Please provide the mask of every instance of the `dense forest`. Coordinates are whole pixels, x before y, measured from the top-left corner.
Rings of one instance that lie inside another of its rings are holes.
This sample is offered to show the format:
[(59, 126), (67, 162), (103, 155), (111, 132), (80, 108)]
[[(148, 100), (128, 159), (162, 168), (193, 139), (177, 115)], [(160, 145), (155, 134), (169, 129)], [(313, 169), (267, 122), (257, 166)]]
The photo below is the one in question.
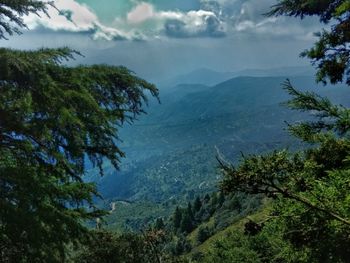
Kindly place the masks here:
[[(67, 48), (28, 50), (0, 48), (0, 262), (257, 262), (348, 262), (350, 255), (350, 169), (349, 165), (350, 147), (349, 135), (350, 123), (349, 95), (350, 75), (350, 2), (346, 0), (279, 0), (265, 16), (288, 16), (297, 19), (316, 16), (325, 29), (316, 35), (317, 41), (314, 46), (302, 53), (317, 68), (316, 81), (321, 84), (314, 86), (314, 78), (291, 74), (280, 76), (227, 78), (216, 74), (195, 84), (180, 85), (160, 93), (156, 86), (141, 78), (125, 67), (102, 64), (70, 66), (68, 62), (82, 55), (78, 51)], [(2, 42), (26, 28), (23, 16), (30, 14), (48, 14), (48, 8), (54, 6), (54, 2), (27, 0), (0, 1), (0, 37)], [(131, 156), (131, 161), (123, 162), (124, 155)], [(143, 117), (146, 110), (149, 117)]]

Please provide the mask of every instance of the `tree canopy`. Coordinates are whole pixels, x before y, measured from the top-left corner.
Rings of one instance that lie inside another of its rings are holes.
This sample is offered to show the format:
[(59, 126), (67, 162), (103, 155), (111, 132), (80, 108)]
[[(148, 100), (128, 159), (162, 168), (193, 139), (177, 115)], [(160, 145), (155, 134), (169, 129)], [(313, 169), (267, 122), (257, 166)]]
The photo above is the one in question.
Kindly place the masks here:
[(54, 6), (52, 1), (23, 0), (0, 0), (0, 39), (6, 39), (7, 37), (6, 35), (20, 34), (22, 28), (26, 28), (26, 24), (24, 23), (23, 16), (25, 15), (34, 14), (38, 15), (42, 13), (47, 16), (47, 10), (48, 6)]
[[(118, 129), (126, 122), (131, 122), (142, 112), (147, 100), (147, 93), (157, 97), (158, 92), (155, 86), (138, 77), (127, 68), (104, 65), (96, 65), (69, 67), (65, 63), (80, 54), (76, 51), (66, 48), (23, 51), (1, 48), (0, 53), (0, 202), (1, 207), (0, 222), (0, 262), (62, 262), (66, 256), (66, 247), (77, 244), (87, 236), (86, 220), (102, 216), (104, 212), (94, 207), (92, 200), (94, 196), (98, 195), (95, 184), (84, 182), (83, 178), (88, 162), (97, 167), (103, 175), (103, 161), (109, 161), (117, 168), (123, 153), (118, 147)], [(19, 1), (0, 1), (0, 25), (3, 29), (0, 33), (0, 38), (5, 38), (5, 33), (10, 34), (17, 33), (25, 26), (21, 17), (26, 14), (47, 10), (47, 3), (39, 1), (19, 0)]]
[(350, 38), (350, 4), (349, 0), (290, 0), (280, 0), (267, 15), (278, 16), (283, 15), (299, 17), (303, 19), (308, 16), (315, 16), (319, 17), (320, 21), (325, 24), (330, 24), (330, 30), (324, 30), (316, 34), (318, 40), (312, 48), (303, 52), (302, 56), (309, 58), (318, 69), (317, 80), (326, 83), (327, 79), (333, 84), (344, 81), (350, 86), (350, 69), (349, 65), (350, 55), (350, 50), (349, 46)]
[[(220, 166), (224, 176), (221, 187), (226, 192), (239, 191), (256, 195), (262, 194), (273, 200), (273, 211), (261, 235), (268, 233), (271, 240), (276, 239), (276, 232), (279, 236), (277, 240), (285, 240), (285, 247), (293, 246), (295, 256), (297, 251), (303, 251), (302, 257), (293, 260), (311, 262), (347, 262), (350, 255), (350, 215), (349, 204), (350, 196), (349, 171), (350, 142), (349, 133), (350, 109), (341, 105), (334, 105), (329, 99), (310, 92), (299, 92), (288, 79), (283, 86), (292, 97), (286, 104), (289, 108), (310, 113), (312, 116), (310, 120), (288, 126), (290, 133), (300, 139), (308, 145), (307, 149), (296, 152), (291, 152), (287, 150), (276, 151), (265, 155), (254, 155), (244, 158), (238, 166), (234, 166), (221, 159)], [(303, 18), (307, 16), (319, 16), (321, 23), (331, 23), (329, 31), (325, 30), (317, 34), (318, 40), (314, 47), (301, 54), (311, 59), (318, 69), (316, 79), (325, 83), (329, 80), (333, 84), (344, 81), (350, 86), (349, 68), (350, 64), (349, 58), (350, 46), (350, 1), (281, 0), (272, 9), (269, 15), (285, 15)]]

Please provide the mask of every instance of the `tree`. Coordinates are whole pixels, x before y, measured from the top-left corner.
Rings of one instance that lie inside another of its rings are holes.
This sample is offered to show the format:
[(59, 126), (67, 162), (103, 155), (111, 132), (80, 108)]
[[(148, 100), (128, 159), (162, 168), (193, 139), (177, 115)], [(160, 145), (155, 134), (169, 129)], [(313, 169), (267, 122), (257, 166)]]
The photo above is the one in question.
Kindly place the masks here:
[(186, 210), (182, 216), (181, 222), (180, 225), (180, 229), (182, 233), (189, 233), (193, 230), (194, 226), (193, 223), (193, 219), (187, 210)]
[(345, 79), (347, 84), (350, 85), (350, 68), (349, 66), (350, 52), (348, 43), (350, 39), (350, 21), (349, 16), (350, 4), (348, 0), (322, 0), (318, 1), (310, 0), (279, 0), (279, 4), (278, 2), (267, 15), (274, 16), (278, 16), (282, 15), (293, 16), (303, 18), (307, 16), (318, 16), (321, 23), (332, 23), (330, 31), (324, 30), (316, 35), (319, 39), (312, 48), (302, 53), (302, 56), (310, 58), (313, 64), (317, 66), (318, 70), (317, 76), (317, 80), (326, 83), (327, 78), (333, 84), (344, 80)]
[[(80, 54), (68, 48), (50, 49), (42, 49), (35, 51), (21, 51), (2, 48), (0, 52), (0, 202), (1, 206), (0, 223), (0, 262), (62, 262), (66, 256), (66, 246), (76, 245), (90, 234), (82, 222), (101, 216), (104, 212), (94, 207), (92, 200), (94, 196), (98, 196), (95, 184), (82, 181), (87, 162), (91, 162), (103, 174), (102, 163), (108, 159), (116, 169), (124, 154), (118, 147), (118, 129), (126, 122), (132, 122), (138, 114), (143, 113), (144, 104), (147, 103), (146, 91), (157, 97), (158, 91), (154, 86), (139, 78), (126, 68), (103, 65), (68, 67), (62, 63)], [(47, 10), (47, 3), (40, 1), (20, 0), (18, 1), (3, 1), (0, 6), (0, 37), (5, 39), (5, 32), (9, 34), (19, 33), (19, 28), (24, 27), (21, 15)]]
[(224, 193), (220, 191), (218, 199), (218, 203), (220, 207), (222, 206), (225, 201), (225, 197)]
[(188, 204), (186, 212), (190, 217), (193, 221), (194, 216), (193, 211), (193, 209), (191, 203), (192, 202), (188, 202)]
[(177, 206), (174, 212), (173, 217), (172, 219), (174, 228), (177, 229), (180, 227), (182, 216), (182, 212), (178, 206)]
[(173, 254), (178, 256), (182, 254), (184, 254), (190, 251), (191, 251), (191, 244), (190, 242), (185, 236), (181, 235), (180, 236), (176, 242), (174, 249)]
[(26, 28), (26, 24), (24, 22), (22, 17), (29, 14), (33, 13), (38, 15), (40, 11), (47, 15), (47, 9), (49, 5), (53, 6), (53, 1), (48, 1), (22, 0), (11, 1), (5, 0), (1, 0), (0, 11), (1, 16), (0, 19), (0, 39), (7, 39), (6, 35), (21, 34), (21, 28)]
[(206, 202), (207, 204), (210, 200), (210, 198), (209, 194), (206, 194), (204, 197), (205, 204)]
[(93, 232), (92, 241), (89, 245), (82, 248), (77, 254), (74, 259), (74, 262), (89, 263), (105, 263), (114, 262), (137, 263), (141, 263), (148, 262), (152, 263), (167, 262), (173, 262), (171, 258), (157, 250), (161, 243), (158, 239), (160, 235), (156, 236), (152, 232), (146, 233), (144, 236), (135, 234), (127, 233), (118, 236), (110, 232), (102, 231)]
[[(222, 189), (227, 193), (239, 191), (250, 194), (259, 195), (263, 194), (274, 200), (272, 214), (267, 224), (267, 228), (274, 224), (278, 226), (280, 236), (286, 241), (285, 245), (291, 244), (296, 251), (307, 249), (309, 258), (305, 261), (342, 262), (347, 262), (350, 255), (350, 208), (349, 204), (350, 196), (350, 168), (349, 164), (350, 150), (349, 134), (350, 130), (350, 109), (343, 106), (334, 105), (329, 99), (321, 97), (314, 93), (308, 92), (300, 92), (287, 80), (283, 86), (292, 98), (285, 104), (292, 109), (309, 112), (316, 118), (296, 125), (289, 125), (289, 131), (294, 136), (309, 144), (309, 148), (296, 153), (285, 150), (277, 151), (264, 155), (255, 155), (245, 158), (237, 167), (220, 160), (220, 166), (225, 177), (222, 183)], [(323, 1), (303, 0), (297, 1), (281, 0), (268, 15), (286, 15), (302, 17), (316, 15), (322, 23), (332, 22), (330, 31), (325, 30), (317, 35), (319, 39), (313, 48), (302, 53), (302, 55), (309, 57), (318, 69), (317, 80), (326, 83), (328, 79), (333, 84), (344, 80), (350, 85), (349, 74), (350, 56), (350, 5), (349, 1), (335, 1), (327, 0)]]
[(204, 226), (200, 226), (198, 230), (197, 237), (197, 242), (200, 244), (207, 240), (210, 236), (211, 235), (210, 230), (207, 226), (203, 227)]
[(194, 202), (194, 203), (193, 207), (195, 212), (198, 212), (202, 206), (202, 203), (199, 197), (200, 196), (197, 196)]
[[(227, 232), (224, 238), (216, 240), (210, 247), (204, 256), (199, 262), (251, 262), (255, 263), (262, 262), (306, 262), (319, 262), (321, 261), (309, 260), (307, 251), (299, 250), (293, 250), (290, 246), (286, 245), (285, 241), (283, 237), (264, 232), (254, 236), (250, 235), (246, 235), (240, 230), (236, 230), (231, 232)], [(277, 229), (272, 229), (269, 231), (276, 230)]]
[(165, 226), (164, 222), (162, 218), (157, 218), (155, 224), (155, 229), (157, 230), (161, 230), (165, 228)]

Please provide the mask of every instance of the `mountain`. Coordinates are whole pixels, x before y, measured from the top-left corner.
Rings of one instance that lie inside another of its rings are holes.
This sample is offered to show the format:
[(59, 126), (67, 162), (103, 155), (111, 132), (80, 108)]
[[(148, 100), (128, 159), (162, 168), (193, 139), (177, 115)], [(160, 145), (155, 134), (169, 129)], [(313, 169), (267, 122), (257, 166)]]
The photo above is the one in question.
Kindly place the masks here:
[(159, 83), (158, 82), (159, 86), (165, 88), (174, 87), (181, 84), (199, 84), (208, 86), (212, 86), (233, 78), (241, 76), (260, 77), (269, 77), (284, 76), (288, 77), (305, 76), (313, 76), (315, 72), (313, 68), (309, 66), (303, 67), (285, 67), (266, 69), (247, 69), (238, 71), (226, 72), (221, 72), (213, 70), (206, 68), (201, 68), (193, 71), (189, 73), (173, 77)]
[[(286, 109), (280, 104), (287, 100), (288, 96), (281, 86), (287, 77), (236, 77), (210, 87), (199, 84), (178, 85), (161, 93), (161, 105), (152, 100), (146, 114), (131, 126), (126, 126), (120, 130), (121, 148), (126, 152), (127, 158), (123, 160), (121, 170), (117, 172), (112, 169), (109, 164), (105, 164), (106, 171), (104, 177), (99, 177), (93, 169), (88, 178), (97, 182), (104, 199), (100, 204), (107, 207), (112, 202), (118, 202), (117, 209), (112, 214), (109, 222), (119, 227), (138, 228), (158, 216), (167, 216), (175, 204), (183, 204), (197, 196), (215, 190), (220, 178), (216, 168), (217, 164), (216, 157), (218, 153), (233, 162), (237, 162), (243, 154), (251, 154), (264, 152), (279, 148), (287, 147), (295, 149), (303, 146), (287, 134), (285, 122), (292, 123), (307, 118), (304, 114)], [(294, 85), (302, 90), (316, 91), (337, 101), (345, 104), (350, 100), (345, 88), (341, 86), (329, 88), (316, 85), (312, 77), (292, 77), (291, 80)], [(140, 213), (134, 213), (137, 206)]]
[(189, 73), (173, 77), (160, 83), (160, 86), (165, 87), (172, 87), (181, 84), (199, 84), (211, 86), (221, 82), (229, 79), (235, 76), (235, 73), (229, 72), (220, 72), (206, 68), (200, 68)]
[(240, 71), (236, 72), (236, 76), (242, 76), (261, 77), (269, 77), (284, 76), (288, 77), (305, 76), (312, 76), (315, 74), (315, 70), (311, 67), (309, 66), (306, 66), (302, 67), (284, 67), (268, 69), (247, 69)]

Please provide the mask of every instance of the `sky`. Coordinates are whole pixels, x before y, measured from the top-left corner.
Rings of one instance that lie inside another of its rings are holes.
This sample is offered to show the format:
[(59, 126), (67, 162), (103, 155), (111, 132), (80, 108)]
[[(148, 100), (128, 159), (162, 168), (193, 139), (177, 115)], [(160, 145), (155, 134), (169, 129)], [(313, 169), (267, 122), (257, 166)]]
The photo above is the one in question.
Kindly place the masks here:
[(12, 37), (8, 40), (2, 40), (0, 44), (7, 47), (23, 49), (32, 49), (42, 47), (53, 47), (68, 46), (81, 52), (85, 57), (78, 57), (74, 63), (92, 64), (101, 63), (126, 66), (142, 77), (155, 81), (165, 79), (201, 68), (208, 68), (219, 71), (235, 71), (254, 68), (272, 68), (288, 66), (308, 65), (309, 61), (300, 58), (299, 54), (305, 49), (311, 47), (315, 40), (313, 33), (320, 30), (320, 23), (315, 19), (309, 18), (302, 21), (296, 18), (263, 16), (277, 0), (87, 0), (54, 0), (58, 10), (49, 8), (49, 17), (32, 15), (26, 16), (24, 20), (28, 27), (22, 35)]

